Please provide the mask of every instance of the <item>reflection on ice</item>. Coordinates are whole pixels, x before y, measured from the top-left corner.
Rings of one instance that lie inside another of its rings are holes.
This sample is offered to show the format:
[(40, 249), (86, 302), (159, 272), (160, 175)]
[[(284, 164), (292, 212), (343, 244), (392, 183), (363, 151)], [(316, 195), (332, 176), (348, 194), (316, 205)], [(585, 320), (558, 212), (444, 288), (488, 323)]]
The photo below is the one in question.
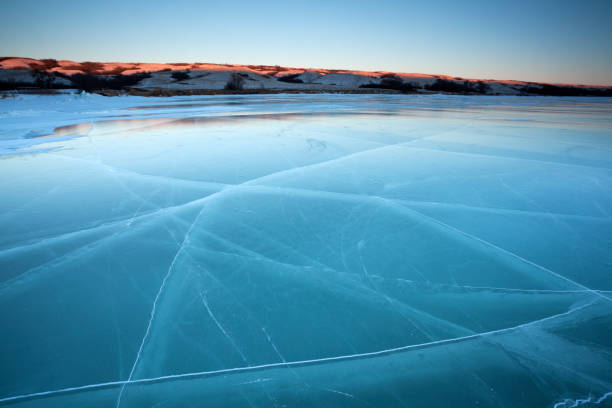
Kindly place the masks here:
[[(208, 406), (450, 406), (573, 406), (604, 405), (610, 401), (612, 322), (612, 103), (606, 99), (321, 95), (170, 98), (166, 100), (62, 96), (27, 98), (2, 105), (0, 175), (0, 326), (5, 336), (0, 347), (0, 406), (197, 406), (204, 400)], [(46, 137), (31, 137), (33, 129), (51, 128)]]

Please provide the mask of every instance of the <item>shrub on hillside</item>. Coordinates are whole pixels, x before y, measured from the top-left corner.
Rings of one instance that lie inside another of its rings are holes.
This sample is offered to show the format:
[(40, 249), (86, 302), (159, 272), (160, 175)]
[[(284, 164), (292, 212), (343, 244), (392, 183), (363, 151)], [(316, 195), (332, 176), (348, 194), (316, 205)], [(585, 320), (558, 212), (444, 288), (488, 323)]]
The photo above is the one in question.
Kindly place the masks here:
[(230, 78), (226, 84), (224, 89), (226, 90), (230, 90), (235, 91), (243, 90), (244, 86), (244, 78), (240, 75), (236, 73), (232, 73)]
[(176, 71), (172, 72), (171, 76), (174, 80), (178, 82), (183, 81), (190, 79), (189, 71)]
[(53, 87), (56, 77), (54, 74), (43, 71), (33, 71), (32, 75), (34, 79), (34, 85), (39, 88), (49, 89)]
[(31, 88), (32, 84), (31, 83), (23, 82), (12, 80), (0, 80), (0, 90), (4, 91), (9, 90), (16, 90), (22, 88)]
[(468, 81), (459, 82), (455, 81), (438, 78), (433, 84), (427, 85), (426, 84), (425, 89), (432, 91), (442, 92), (459, 93), (471, 93), (484, 94), (490, 91), (490, 86), (482, 81), (479, 81), (475, 83)]
[(290, 83), (303, 83), (303, 80), (298, 78), (300, 74), (292, 74), (284, 76), (277, 78), (278, 82), (279, 81)]
[(418, 87), (416, 84), (405, 82), (400, 78), (396, 76), (390, 74), (386, 74), (380, 77), (382, 78), (381, 83), (373, 83), (361, 85), (360, 88), (371, 88), (384, 89), (397, 90), (406, 93), (415, 92)]
[(57, 60), (53, 59), (43, 59), (36, 62), (34, 62), (28, 63), (28, 65), (32, 70), (45, 71), (50, 70), (53, 68), (59, 67)]
[(526, 85), (519, 89), (522, 93), (547, 96), (605, 96), (609, 97), (612, 96), (612, 89), (583, 88), (568, 86), (560, 86), (544, 84), (539, 86), (530, 85)]
[(84, 62), (80, 64), (80, 66), (82, 71), (88, 74), (99, 74), (104, 71), (104, 66), (102, 63), (94, 62)]
[(102, 63), (92, 62), (84, 62), (82, 63), (77, 63), (73, 65), (68, 65), (63, 67), (63, 69), (68, 70), (81, 71), (87, 74), (94, 75), (99, 75), (104, 73), (104, 66)]
[(104, 76), (85, 74), (62, 75), (63, 77), (68, 78), (74, 85), (77, 89), (87, 91), (106, 89), (119, 90), (136, 85), (137, 83), (146, 78), (150, 78), (152, 76), (147, 73), (136, 73), (138, 74), (126, 75)]
[(479, 80), (476, 84), (476, 88), (478, 93), (485, 94), (491, 91), (491, 89), (490, 85), (484, 82), (480, 81)]
[(0, 90), (6, 90), (29, 89), (35, 88), (44, 89), (56, 89), (69, 88), (69, 86), (64, 84), (56, 83), (56, 78), (62, 76), (62, 75), (53, 72), (35, 71), (31, 71), (32, 81), (22, 81), (8, 80), (0, 81)]

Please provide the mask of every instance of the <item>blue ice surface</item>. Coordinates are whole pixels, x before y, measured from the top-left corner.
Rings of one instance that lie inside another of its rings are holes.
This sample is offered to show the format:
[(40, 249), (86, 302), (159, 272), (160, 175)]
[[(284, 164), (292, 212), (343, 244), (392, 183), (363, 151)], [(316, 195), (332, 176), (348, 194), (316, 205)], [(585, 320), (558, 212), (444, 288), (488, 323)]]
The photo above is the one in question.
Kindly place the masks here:
[(276, 95), (146, 98), (87, 95), (25, 96), (0, 102), (0, 406), (29, 407), (596, 407), (612, 406), (612, 100), (603, 98), (491, 97), (400, 95)]

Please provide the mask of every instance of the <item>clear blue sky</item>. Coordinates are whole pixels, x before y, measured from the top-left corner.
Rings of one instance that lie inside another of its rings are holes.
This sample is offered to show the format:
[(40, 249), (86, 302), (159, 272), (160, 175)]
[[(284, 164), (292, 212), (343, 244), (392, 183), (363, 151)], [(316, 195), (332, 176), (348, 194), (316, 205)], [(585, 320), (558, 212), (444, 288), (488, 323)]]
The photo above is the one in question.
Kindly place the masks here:
[(444, 74), (466, 77), (602, 84), (612, 85), (612, 0), (529, 1), (481, 0), (364, 1), (358, 0), (267, 1), (115, 0), (0, 0), (0, 56), (14, 56), (99, 61), (164, 62), (202, 62), (280, 65), (302, 67), (339, 68)]

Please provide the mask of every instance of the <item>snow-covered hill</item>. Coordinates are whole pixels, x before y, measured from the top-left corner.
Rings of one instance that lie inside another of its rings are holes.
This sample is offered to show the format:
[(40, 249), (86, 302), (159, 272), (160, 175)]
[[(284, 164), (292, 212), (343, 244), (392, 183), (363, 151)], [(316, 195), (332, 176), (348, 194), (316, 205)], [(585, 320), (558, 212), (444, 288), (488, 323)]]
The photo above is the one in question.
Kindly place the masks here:
[(484, 80), (425, 74), (358, 71), (296, 68), (262, 65), (229, 65), (198, 63), (182, 63), (162, 64), (152, 63), (82, 62), (48, 59), (41, 60), (13, 57), (2, 57), (0, 61), (0, 89), (39, 88), (74, 88), (92, 91), (127, 91), (144, 95), (168, 95), (185, 93), (252, 92), (352, 92), (375, 93), (427, 93), (436, 92), (468, 94), (509, 95), (531, 94), (612, 96), (612, 87), (559, 84), (552, 85), (508, 80)]

